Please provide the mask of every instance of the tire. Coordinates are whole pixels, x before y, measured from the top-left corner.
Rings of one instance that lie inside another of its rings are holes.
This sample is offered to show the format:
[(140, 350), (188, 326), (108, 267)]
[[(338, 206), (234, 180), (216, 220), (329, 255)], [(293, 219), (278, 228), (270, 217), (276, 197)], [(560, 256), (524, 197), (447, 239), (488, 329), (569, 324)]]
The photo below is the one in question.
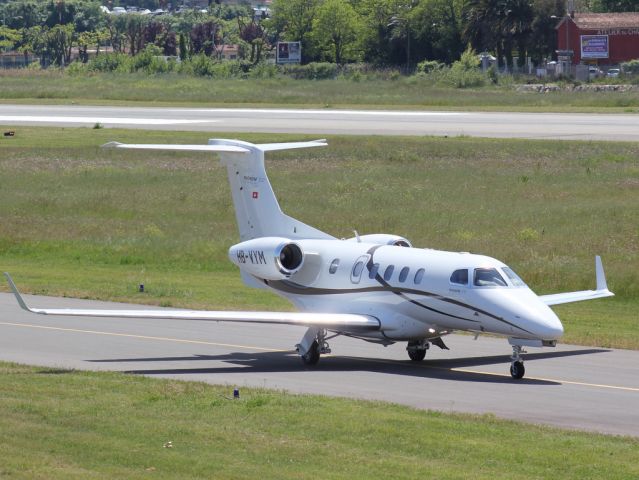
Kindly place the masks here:
[(426, 349), (410, 349), (412, 350), (408, 350), (407, 349), (410, 360), (417, 362), (424, 360), (424, 359), (426, 355)]
[(523, 362), (519, 361), (511, 363), (510, 371), (512, 378), (517, 380), (523, 378), (525, 373), (525, 368)]
[(312, 366), (317, 364), (320, 358), (320, 354), (319, 345), (317, 341), (315, 340), (307, 353), (301, 356), (302, 361), (305, 365)]

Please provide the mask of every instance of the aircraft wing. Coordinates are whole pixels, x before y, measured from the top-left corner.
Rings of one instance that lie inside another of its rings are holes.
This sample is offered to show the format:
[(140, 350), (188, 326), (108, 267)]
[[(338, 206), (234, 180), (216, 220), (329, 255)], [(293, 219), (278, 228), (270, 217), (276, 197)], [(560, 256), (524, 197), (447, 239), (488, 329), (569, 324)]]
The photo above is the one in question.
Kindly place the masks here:
[[(241, 146), (220, 144), (126, 144), (113, 141), (102, 145), (102, 148), (129, 149), (152, 150), (177, 151), (193, 151), (212, 152), (235, 153), (249, 153), (250, 150)], [(310, 141), (300, 142), (258, 144), (254, 145), (263, 152), (304, 148), (328, 146), (325, 139), (319, 139)]]
[(176, 151), (194, 151), (215, 152), (238, 153), (247, 153), (251, 150), (239, 146), (229, 145), (210, 145), (166, 144), (127, 144), (113, 141), (102, 145), (102, 148), (133, 149)]
[(573, 292), (545, 295), (539, 297), (546, 305), (550, 306), (554, 305), (581, 301), (607, 297), (614, 296), (614, 294), (608, 290), (604, 272), (600, 256), (596, 256), (595, 259), (596, 281), (596, 290), (589, 290)]
[(323, 328), (331, 330), (378, 330), (381, 322), (376, 318), (371, 316), (355, 314), (297, 312), (213, 311), (179, 310), (165, 309), (161, 310), (141, 309), (130, 310), (122, 309), (64, 309), (32, 308), (28, 306), (20, 294), (9, 274), (5, 272), (4, 274), (21, 308), (33, 313), (48, 315), (82, 316), (130, 318), (146, 318), (188, 320), (237, 322), (272, 324), (284, 324)]

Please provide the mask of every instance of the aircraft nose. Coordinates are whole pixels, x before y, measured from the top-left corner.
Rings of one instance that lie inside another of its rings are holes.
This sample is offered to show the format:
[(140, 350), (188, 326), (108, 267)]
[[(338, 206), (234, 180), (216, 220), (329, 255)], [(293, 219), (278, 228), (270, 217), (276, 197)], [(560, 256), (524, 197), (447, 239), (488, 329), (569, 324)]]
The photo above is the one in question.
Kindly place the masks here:
[(541, 338), (545, 340), (556, 340), (562, 337), (564, 333), (564, 329), (562, 323), (552, 310), (548, 309), (547, 313), (537, 320), (536, 324), (535, 333)]

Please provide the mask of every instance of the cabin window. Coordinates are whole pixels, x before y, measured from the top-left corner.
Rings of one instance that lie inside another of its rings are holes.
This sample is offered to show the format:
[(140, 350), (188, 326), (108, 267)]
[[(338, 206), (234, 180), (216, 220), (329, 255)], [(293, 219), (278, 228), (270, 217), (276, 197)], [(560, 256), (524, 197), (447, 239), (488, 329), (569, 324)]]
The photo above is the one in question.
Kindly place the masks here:
[(450, 282), (454, 284), (465, 285), (469, 284), (468, 283), (468, 270), (466, 269), (461, 269), (453, 272), (450, 278)]
[(481, 287), (487, 286), (498, 287), (507, 286), (507, 283), (495, 268), (477, 268), (474, 272), (474, 285)]
[(331, 263), (329, 269), (329, 273), (331, 274), (335, 274), (338, 268), (340, 261), (337, 257), (336, 260), (335, 258)]
[(406, 278), (408, 277), (409, 271), (409, 267), (405, 267), (400, 271), (399, 278), (399, 282), (405, 282)]
[(385, 281), (389, 281), (391, 279), (394, 269), (394, 265), (389, 265), (386, 269), (384, 273), (384, 279)]
[(364, 266), (364, 262), (363, 261), (359, 261), (353, 266), (352, 277), (355, 278), (360, 277), (361, 274)]
[(374, 263), (371, 268), (369, 272), (369, 278), (374, 280), (377, 275), (379, 268), (379, 263)]
[(425, 269), (424, 268), (420, 268), (416, 273), (414, 279), (414, 283), (416, 284), (420, 284), (422, 280), (425, 273)]

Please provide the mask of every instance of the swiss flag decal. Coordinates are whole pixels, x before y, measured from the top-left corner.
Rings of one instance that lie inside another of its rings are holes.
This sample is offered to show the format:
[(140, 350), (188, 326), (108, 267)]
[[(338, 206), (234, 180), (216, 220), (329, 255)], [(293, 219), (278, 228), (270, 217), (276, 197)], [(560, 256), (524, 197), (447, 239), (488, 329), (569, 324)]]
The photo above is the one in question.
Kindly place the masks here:
[(253, 191), (252, 193), (252, 197), (253, 199), (257, 199), (258, 197), (258, 193), (257, 191)]

